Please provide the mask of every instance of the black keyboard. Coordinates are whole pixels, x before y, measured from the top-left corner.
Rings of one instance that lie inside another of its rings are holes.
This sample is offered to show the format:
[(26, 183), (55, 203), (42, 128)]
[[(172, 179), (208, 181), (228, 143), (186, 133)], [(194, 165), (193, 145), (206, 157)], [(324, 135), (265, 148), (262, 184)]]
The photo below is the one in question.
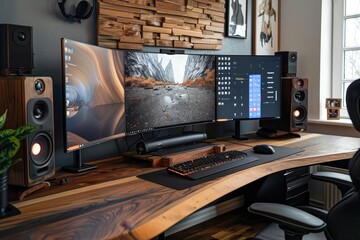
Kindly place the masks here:
[(168, 171), (176, 174), (182, 176), (192, 179), (198, 179), (230, 169), (250, 163), (260, 159), (256, 157), (247, 156), (247, 154), (241, 151), (236, 150), (232, 150), (219, 153), (213, 154), (198, 158), (179, 163), (168, 167)]

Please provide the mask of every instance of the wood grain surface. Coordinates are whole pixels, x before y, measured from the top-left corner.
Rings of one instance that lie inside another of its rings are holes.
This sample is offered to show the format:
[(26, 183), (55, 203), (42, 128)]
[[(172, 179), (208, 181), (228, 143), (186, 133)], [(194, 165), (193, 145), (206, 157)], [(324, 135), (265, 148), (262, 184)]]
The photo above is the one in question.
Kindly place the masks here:
[[(224, 31), (225, 15), (225, 1), (213, 0), (189, 0), (185, 1), (163, 0), (97, 0), (98, 5), (97, 20), (97, 38), (99, 46), (114, 48), (143, 50), (143, 46), (174, 47), (200, 49), (221, 49)], [(209, 37), (209, 33), (213, 33), (212, 38), (218, 41), (206, 42)], [(161, 34), (168, 34), (167, 39), (161, 38)], [(196, 44), (190, 36), (198, 38)], [(189, 38), (180, 40), (184, 36)], [(204, 42), (199, 43), (201, 38)]]
[[(27, 197), (22, 201), (12, 203), (21, 211), (20, 215), (0, 220), (0, 239), (52, 239), (56, 238), (67, 239), (151, 239), (199, 209), (219, 198), (262, 177), (287, 169), (339, 160), (349, 159), (360, 146), (360, 138), (303, 133), (301, 138), (262, 139), (255, 137), (245, 141), (241, 141), (230, 138), (211, 140), (217, 144), (224, 144), (228, 150), (233, 149), (246, 150), (257, 144), (264, 143), (279, 146), (302, 148), (306, 150), (279, 160), (254, 167), (183, 190), (175, 190), (137, 178), (139, 174), (158, 170), (163, 168), (152, 168), (147, 161), (121, 159), (112, 159), (97, 162), (98, 170), (84, 174), (71, 174), (58, 172), (52, 182), (52, 186)], [(66, 177), (70, 182), (65, 185), (60, 185), (59, 180)]]

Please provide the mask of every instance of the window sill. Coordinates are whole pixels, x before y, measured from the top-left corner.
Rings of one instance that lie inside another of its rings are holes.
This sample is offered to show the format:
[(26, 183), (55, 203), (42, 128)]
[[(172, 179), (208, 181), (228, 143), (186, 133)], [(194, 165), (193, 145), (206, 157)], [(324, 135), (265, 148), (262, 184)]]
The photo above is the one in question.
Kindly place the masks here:
[(350, 119), (344, 119), (334, 120), (330, 120), (312, 119), (308, 119), (308, 123), (313, 124), (331, 125), (347, 127), (353, 127), (353, 125)]

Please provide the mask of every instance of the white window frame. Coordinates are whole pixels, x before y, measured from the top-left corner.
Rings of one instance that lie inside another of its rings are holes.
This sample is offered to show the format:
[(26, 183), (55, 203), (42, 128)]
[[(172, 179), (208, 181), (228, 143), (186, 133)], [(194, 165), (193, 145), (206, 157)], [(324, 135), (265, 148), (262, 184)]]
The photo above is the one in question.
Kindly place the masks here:
[[(360, 48), (346, 48), (344, 43), (345, 39), (344, 35), (345, 33), (344, 25), (345, 27), (345, 19), (350, 18), (345, 15), (345, 0), (333, 0), (333, 34), (332, 41), (333, 39), (332, 60), (332, 70), (333, 68), (332, 77), (332, 89), (331, 93), (333, 98), (343, 98), (343, 107), (341, 110), (341, 118), (349, 118), (348, 111), (347, 113), (346, 106), (345, 93), (343, 87), (343, 82), (351, 82), (356, 79), (349, 80), (344, 79), (344, 50), (357, 50)], [(360, 14), (356, 15), (352, 15), (349, 17), (356, 17), (360, 16)]]

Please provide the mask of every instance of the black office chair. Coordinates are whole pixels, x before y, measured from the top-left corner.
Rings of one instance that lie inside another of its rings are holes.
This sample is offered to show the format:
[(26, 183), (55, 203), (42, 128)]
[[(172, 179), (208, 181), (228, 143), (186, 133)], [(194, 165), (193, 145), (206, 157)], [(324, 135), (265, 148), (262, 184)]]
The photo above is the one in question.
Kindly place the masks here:
[[(343, 198), (337, 203), (327, 212), (326, 211), (310, 207), (299, 208), (273, 203), (254, 203), (247, 209), (251, 212), (266, 217), (274, 222), (267, 227), (253, 239), (265, 239), (263, 240), (280, 239), (293, 240), (308, 239), (315, 240), (319, 239), (342, 240), (355, 240), (360, 239), (360, 148), (354, 155), (349, 163), (349, 175), (334, 173), (319, 172), (312, 175), (313, 178), (334, 183), (342, 192)], [(360, 78), (349, 85), (347, 92), (346, 102), (350, 118), (356, 130), (360, 132)]]

